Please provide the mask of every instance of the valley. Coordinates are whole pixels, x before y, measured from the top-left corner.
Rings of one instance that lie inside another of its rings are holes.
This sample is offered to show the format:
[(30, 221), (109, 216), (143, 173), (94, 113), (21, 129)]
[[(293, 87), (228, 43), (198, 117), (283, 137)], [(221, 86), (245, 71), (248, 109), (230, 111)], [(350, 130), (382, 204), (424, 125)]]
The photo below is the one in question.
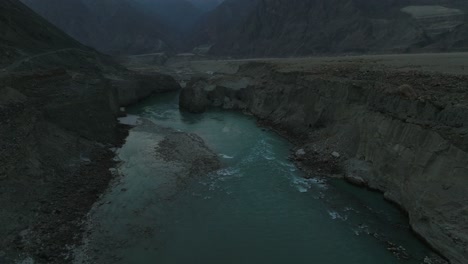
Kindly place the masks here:
[(215, 263), (353, 263), (468, 264), (468, 37), (468, 5), (462, 0), (251, 0), (69, 0), (1, 0), (0, 5), (0, 193), (0, 264)]

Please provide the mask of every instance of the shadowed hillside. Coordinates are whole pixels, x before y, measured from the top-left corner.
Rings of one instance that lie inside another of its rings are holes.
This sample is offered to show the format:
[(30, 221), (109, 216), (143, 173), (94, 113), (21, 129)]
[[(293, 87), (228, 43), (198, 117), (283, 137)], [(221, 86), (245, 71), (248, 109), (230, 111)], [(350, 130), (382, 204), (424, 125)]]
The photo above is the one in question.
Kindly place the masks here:
[(175, 34), (164, 25), (155, 15), (145, 13), (141, 8), (136, 7), (132, 1), (124, 1), (104, 0), (100, 1), (88, 0), (72, 0), (68, 1), (52, 0), (21, 0), (26, 4), (36, 11), (36, 12), (67, 33), (84, 44), (93, 47), (102, 52), (110, 54), (135, 54), (159, 52), (166, 51), (170, 52), (174, 50), (177, 45)]
[[(87, 49), (53, 26), (45, 20), (38, 18), (36, 14), (24, 6), (19, 6), (16, 0), (3, 0), (0, 6), (0, 29), (2, 33), (0, 36), (0, 66), (4, 66), (19, 58), (38, 53), (65, 48), (78, 48)], [(37, 19), (25, 19), (25, 16), (35, 16)]]
[(195, 6), (201, 10), (204, 11), (208, 11), (212, 10), (217, 7), (217, 6), (223, 2), (223, 0), (187, 0), (189, 1)]
[(204, 11), (198, 8), (189, 1), (185, 0), (133, 0), (135, 8), (141, 10), (146, 14), (151, 17), (158, 17), (162, 22), (166, 26), (173, 31), (179, 33), (184, 33), (192, 28), (195, 21), (197, 21)]
[(34, 259), (33, 263), (66, 263), (68, 247), (81, 241), (82, 220), (102, 191), (106, 189), (112, 176), (108, 169), (113, 165), (111, 147), (120, 145), (127, 131), (116, 122), (120, 112), (119, 107), (135, 102), (152, 93), (179, 89), (178, 85), (172, 78), (158, 74), (138, 74), (114, 63), (110, 58), (82, 45), (33, 12), (18, 0), (1, 0), (0, 5), (0, 110), (0, 205), (2, 209), (0, 216), (0, 263), (29, 263)]
[(260, 0), (226, 0), (214, 10), (204, 15), (195, 26), (191, 35), (191, 45), (194, 47), (201, 46), (205, 46), (209, 47), (214, 44), (220, 42), (227, 37), (234, 34), (241, 24), (251, 13), (259, 1)]
[(255, 4), (255, 1), (234, 1), (236, 8), (226, 9), (230, 2), (226, 2), (204, 17), (195, 37), (196, 45), (212, 45), (210, 54), (252, 57), (263, 56), (295, 56), (321, 54), (368, 53), (390, 53), (445, 50), (450, 49), (464, 50), (467, 46), (464, 28), (468, 20), (466, 14), (467, 4), (461, 1), (401, 0), (370, 1), (366, 0), (335, 0), (327, 1), (313, 0), (309, 1), (263, 0)]

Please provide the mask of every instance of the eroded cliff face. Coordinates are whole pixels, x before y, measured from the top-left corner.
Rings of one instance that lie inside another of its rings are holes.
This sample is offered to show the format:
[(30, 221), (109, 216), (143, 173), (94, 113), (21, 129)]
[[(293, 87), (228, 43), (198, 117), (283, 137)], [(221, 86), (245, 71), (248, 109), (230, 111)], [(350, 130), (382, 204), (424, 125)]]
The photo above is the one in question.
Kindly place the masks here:
[(92, 71), (69, 67), (69, 68), (51, 68), (33, 71), (19, 70), (0, 76), (0, 181), (0, 204), (2, 211), (0, 218), (0, 230), (2, 254), (0, 263), (14, 263), (20, 255), (30, 256), (36, 263), (66, 263), (67, 246), (80, 242), (81, 218), (86, 214), (98, 197), (106, 189), (112, 175), (108, 169), (114, 166), (112, 147), (119, 146), (126, 135), (126, 129), (118, 124), (119, 107), (133, 103), (153, 93), (169, 90), (176, 90), (179, 86), (172, 78), (160, 75), (143, 75), (122, 70), (108, 72), (120, 80), (108, 80), (100, 70)]
[(119, 146), (125, 137), (126, 129), (119, 125), (117, 119), (120, 113), (120, 106), (135, 102), (152, 93), (168, 90), (175, 90), (180, 87), (172, 78), (157, 74), (143, 74), (132, 72), (113, 62), (110, 58), (81, 45), (40, 17), (16, 0), (0, 0), (0, 28), (4, 34), (0, 38), (0, 75), (0, 207), (3, 211), (0, 215), (0, 263), (32, 262), (37, 263), (66, 263), (72, 261), (67, 258), (71, 245), (80, 242), (82, 220), (98, 197), (106, 189), (112, 175), (108, 168), (114, 166), (112, 147)]
[[(283, 71), (271, 65), (259, 63), (250, 63), (240, 69), (237, 75), (193, 80), (181, 95), (181, 107), (198, 113), (210, 106), (247, 111), (284, 133), (296, 142), (300, 151), (296, 152), (299, 165), (314, 175), (325, 172), (335, 174), (341, 174), (350, 181), (382, 191), (386, 198), (399, 204), (408, 213), (412, 228), (434, 248), (453, 263), (468, 263), (468, 205), (467, 201), (468, 179), (468, 111), (466, 94), (467, 77), (419, 73), (420, 72), (383, 71), (364, 69), (357, 66), (317, 67), (307, 71)], [(324, 162), (337, 167), (326, 171), (317, 164)]]

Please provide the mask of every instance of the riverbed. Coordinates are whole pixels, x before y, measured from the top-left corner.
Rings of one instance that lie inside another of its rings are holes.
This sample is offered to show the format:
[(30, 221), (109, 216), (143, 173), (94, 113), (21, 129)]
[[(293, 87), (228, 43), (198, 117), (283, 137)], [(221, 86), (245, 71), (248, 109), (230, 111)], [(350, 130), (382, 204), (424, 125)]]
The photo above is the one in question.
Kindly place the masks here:
[(424, 258), (432, 253), (410, 230), (407, 217), (397, 208), (383, 199), (381, 194), (352, 186), (338, 179), (320, 178), (305, 179), (302, 174), (288, 158), (292, 145), (282, 137), (257, 125), (254, 117), (240, 113), (214, 110), (198, 115), (179, 112), (178, 94), (167, 94), (149, 99), (129, 109), (130, 118), (139, 124), (142, 117), (160, 126), (199, 135), (211, 149), (217, 153), (222, 163), (222, 169), (204, 176), (192, 179), (181, 188), (168, 190), (171, 186), (165, 187), (160, 168), (165, 164), (152, 164), (148, 156), (158, 135), (137, 129), (132, 129), (124, 146), (116, 152), (121, 164), (114, 172), (120, 176), (91, 212), (85, 244), (76, 251), (76, 263), (308, 263), (354, 263), (358, 264), (391, 263), (423, 263)]

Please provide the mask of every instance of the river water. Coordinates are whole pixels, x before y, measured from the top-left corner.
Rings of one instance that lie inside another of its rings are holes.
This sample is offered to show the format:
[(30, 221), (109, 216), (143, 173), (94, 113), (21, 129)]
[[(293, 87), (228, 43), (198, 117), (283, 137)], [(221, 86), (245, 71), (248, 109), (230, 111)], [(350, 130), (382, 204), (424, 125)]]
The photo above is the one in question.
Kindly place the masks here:
[[(407, 218), (395, 207), (384, 200), (381, 194), (352, 186), (340, 180), (326, 179), (303, 179), (300, 171), (287, 159), (292, 145), (276, 134), (258, 127), (253, 117), (234, 112), (211, 111), (200, 115), (188, 114), (179, 112), (176, 94), (169, 94), (150, 99), (128, 110), (133, 115), (147, 118), (159, 125), (197, 134), (204, 139), (207, 145), (218, 154), (224, 167), (217, 172), (195, 179), (169, 199), (157, 199), (158, 182), (158, 164), (150, 164), (145, 149), (156, 136), (136, 131), (131, 132), (126, 144), (119, 151), (119, 156), (123, 163), (119, 170), (122, 175), (118, 183), (102, 198), (101, 205), (92, 211), (93, 225), (88, 232), (86, 248), (80, 250), (90, 257), (89, 263), (201, 263), (205, 264), (236, 263), (324, 263), (332, 264), (422, 263), (425, 256), (431, 253), (410, 231)], [(400, 247), (399, 256), (391, 251), (391, 247)]]

